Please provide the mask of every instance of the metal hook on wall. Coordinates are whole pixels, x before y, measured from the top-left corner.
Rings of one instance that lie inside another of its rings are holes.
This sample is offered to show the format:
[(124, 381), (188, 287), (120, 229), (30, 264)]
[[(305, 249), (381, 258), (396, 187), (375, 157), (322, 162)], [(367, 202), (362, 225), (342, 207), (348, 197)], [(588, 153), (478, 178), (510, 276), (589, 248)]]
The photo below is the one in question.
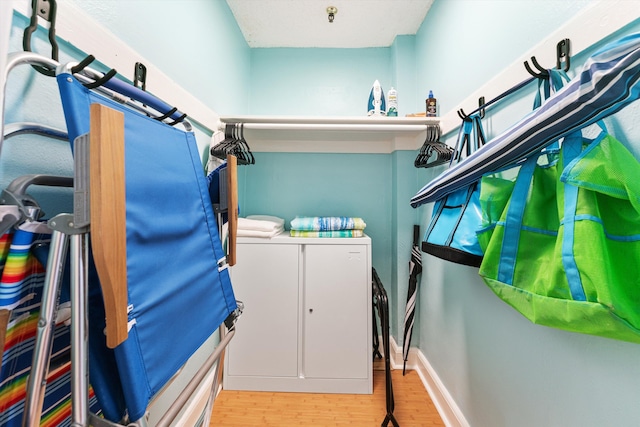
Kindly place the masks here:
[[(563, 69), (566, 73), (570, 68), (570, 39), (567, 38), (562, 40), (557, 44), (556, 49), (556, 55), (557, 59), (556, 68), (559, 69)], [(563, 61), (565, 66), (563, 68), (562, 66)]]
[[(557, 43), (556, 48), (556, 68), (560, 70), (561, 69), (566, 72), (570, 69), (570, 39), (566, 38)], [(539, 72), (533, 70), (527, 61), (524, 62), (524, 66), (528, 73), (534, 77), (540, 79), (545, 79), (549, 77), (548, 71), (540, 65), (534, 56), (532, 56), (531, 61), (533, 65)]]
[(479, 113), (480, 117), (482, 120), (485, 116), (485, 98), (486, 97), (482, 96), (478, 99)]
[[(32, 12), (29, 25), (25, 30), (23, 34), (23, 47), (24, 51), (31, 52), (31, 38), (33, 34), (37, 29), (38, 25), (38, 16), (50, 23), (48, 33), (48, 37), (51, 47), (51, 59), (58, 61), (58, 47), (55, 35), (55, 28), (57, 7), (56, 0), (32, 0)], [(41, 66), (32, 64), (32, 67), (40, 73), (50, 77), (55, 77), (55, 70)]]

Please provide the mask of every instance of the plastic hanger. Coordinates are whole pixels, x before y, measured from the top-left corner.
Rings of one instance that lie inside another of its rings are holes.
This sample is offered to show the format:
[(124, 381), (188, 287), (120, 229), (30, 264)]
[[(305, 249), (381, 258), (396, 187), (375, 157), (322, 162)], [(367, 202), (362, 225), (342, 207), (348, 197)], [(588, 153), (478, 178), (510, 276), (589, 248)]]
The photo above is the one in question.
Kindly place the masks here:
[(427, 125), (427, 131), (426, 138), (414, 162), (414, 166), (418, 168), (428, 168), (433, 167), (450, 162), (454, 149), (439, 141), (441, 134), (441, 130), (439, 125)]
[(220, 159), (225, 160), (227, 155), (230, 154), (236, 156), (238, 165), (244, 165), (255, 164), (255, 159), (247, 142), (244, 137), (243, 130), (244, 125), (236, 123), (235, 124), (227, 123), (225, 126), (225, 138), (215, 146), (211, 148), (210, 153), (213, 156)]

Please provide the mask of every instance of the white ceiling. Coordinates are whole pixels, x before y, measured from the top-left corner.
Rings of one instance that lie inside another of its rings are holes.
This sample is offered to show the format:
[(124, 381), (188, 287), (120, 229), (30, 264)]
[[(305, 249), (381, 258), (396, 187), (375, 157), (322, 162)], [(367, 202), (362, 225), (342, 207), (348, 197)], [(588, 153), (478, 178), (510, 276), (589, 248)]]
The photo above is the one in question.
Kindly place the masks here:
[[(369, 47), (389, 47), (397, 35), (415, 34), (419, 28), (434, 0), (226, 0), (249, 46), (253, 48), (280, 47), (362, 48)], [(334, 5), (338, 10), (333, 23), (329, 23), (326, 8)]]

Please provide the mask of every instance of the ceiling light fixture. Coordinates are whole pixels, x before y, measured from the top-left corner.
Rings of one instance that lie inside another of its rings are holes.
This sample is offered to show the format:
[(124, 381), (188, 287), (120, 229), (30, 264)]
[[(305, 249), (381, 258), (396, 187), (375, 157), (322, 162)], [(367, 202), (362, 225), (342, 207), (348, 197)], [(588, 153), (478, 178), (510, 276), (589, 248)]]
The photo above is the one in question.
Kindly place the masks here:
[(327, 7), (326, 11), (328, 15), (328, 19), (329, 23), (333, 23), (335, 16), (336, 13), (337, 15), (338, 10), (337, 8), (333, 6), (328, 6), (330, 7)]

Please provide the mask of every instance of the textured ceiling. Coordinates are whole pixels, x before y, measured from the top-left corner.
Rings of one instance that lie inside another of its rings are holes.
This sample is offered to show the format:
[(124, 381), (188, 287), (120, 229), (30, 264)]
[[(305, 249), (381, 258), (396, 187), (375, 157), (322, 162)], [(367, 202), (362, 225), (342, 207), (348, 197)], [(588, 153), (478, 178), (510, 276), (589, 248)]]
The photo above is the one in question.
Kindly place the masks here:
[[(391, 45), (397, 35), (415, 34), (434, 0), (226, 0), (249, 46), (258, 48), (269, 47), (335, 47), (344, 48), (387, 47)], [(338, 10), (333, 23), (329, 23), (326, 8), (334, 5)]]

